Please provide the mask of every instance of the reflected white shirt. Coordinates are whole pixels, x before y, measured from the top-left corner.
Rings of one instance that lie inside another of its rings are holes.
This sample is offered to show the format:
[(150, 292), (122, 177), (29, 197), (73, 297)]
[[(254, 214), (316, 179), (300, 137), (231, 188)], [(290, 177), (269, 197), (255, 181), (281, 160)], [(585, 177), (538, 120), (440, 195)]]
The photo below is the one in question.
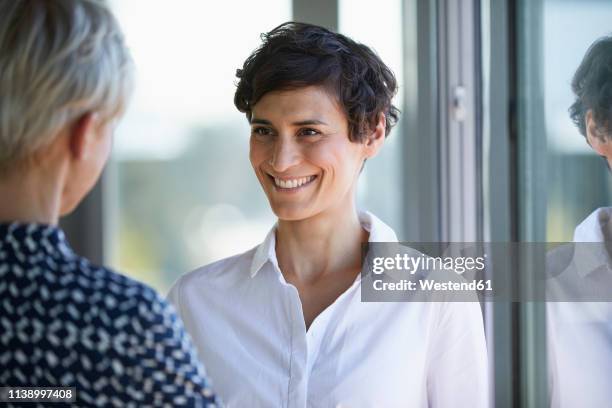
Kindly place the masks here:
[[(285, 280), (278, 266), (275, 251), (275, 227), (262, 243), (248, 252), (219, 261), (182, 276), (170, 290), (169, 299), (176, 306), (206, 366), (216, 391), (229, 407), (485, 407), (487, 403), (487, 359), (481, 311), (478, 302), (459, 303), (391, 302), (371, 303), (361, 302), (360, 278), (315, 319), (307, 331), (297, 289)], [(362, 226), (370, 232), (370, 242), (398, 242), (395, 233), (371, 213), (359, 213)]]
[[(552, 408), (596, 408), (608, 406), (612, 403), (612, 303), (604, 302), (571, 302), (552, 302), (547, 304), (547, 328), (550, 398)], [(580, 250), (587, 247), (576, 246), (572, 261), (556, 282), (555, 290), (572, 294), (572, 287), (566, 287), (562, 285), (580, 285), (581, 281), (595, 278), (595, 271), (601, 272), (607, 268), (607, 273), (612, 273), (609, 266), (610, 261), (604, 251), (590, 251), (581, 254)], [(573, 240), (577, 242), (604, 242), (612, 230), (612, 208), (599, 208), (576, 227)]]

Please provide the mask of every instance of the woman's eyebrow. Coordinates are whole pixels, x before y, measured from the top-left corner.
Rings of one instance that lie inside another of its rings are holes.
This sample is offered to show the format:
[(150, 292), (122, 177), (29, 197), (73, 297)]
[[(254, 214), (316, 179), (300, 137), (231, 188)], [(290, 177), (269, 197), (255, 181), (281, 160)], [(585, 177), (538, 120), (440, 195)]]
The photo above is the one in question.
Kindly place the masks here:
[[(299, 121), (291, 123), (294, 126), (298, 126), (319, 125), (327, 125), (327, 123), (323, 121), (315, 119), (311, 119), (307, 120)], [(272, 125), (272, 124), (269, 120), (256, 118), (252, 118), (250, 122), (250, 124)]]
[(311, 120), (307, 120), (295, 122), (293, 124), (294, 126), (298, 126), (317, 125), (326, 125), (328, 124), (320, 120), (312, 119)]

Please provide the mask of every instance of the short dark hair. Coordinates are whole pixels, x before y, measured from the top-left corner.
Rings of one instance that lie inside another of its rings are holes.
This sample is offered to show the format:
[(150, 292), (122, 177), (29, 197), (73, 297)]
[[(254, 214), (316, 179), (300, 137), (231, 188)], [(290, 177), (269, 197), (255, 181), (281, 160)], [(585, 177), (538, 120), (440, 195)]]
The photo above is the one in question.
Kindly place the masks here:
[(572, 82), (572, 89), (575, 95), (575, 101), (569, 109), (570, 117), (583, 136), (587, 135), (585, 119), (587, 112), (591, 110), (593, 119), (596, 125), (597, 132), (595, 136), (603, 140), (612, 136), (612, 131), (610, 127), (612, 117), (612, 36), (606, 36), (597, 40), (591, 45), (574, 75)]
[(253, 107), (263, 95), (271, 91), (293, 89), (314, 85), (322, 85), (335, 96), (347, 115), (349, 126), (349, 140), (354, 141), (362, 141), (367, 131), (375, 129), (380, 113), (384, 113), (386, 120), (386, 137), (397, 122), (400, 112), (391, 102), (397, 91), (397, 82), (393, 73), (369, 47), (356, 42), (345, 36), (315, 25), (293, 22), (287, 22), (261, 35), (263, 44), (249, 56), (236, 74), (238, 81), (234, 99), (235, 105), (239, 111), (244, 112), (250, 122)]

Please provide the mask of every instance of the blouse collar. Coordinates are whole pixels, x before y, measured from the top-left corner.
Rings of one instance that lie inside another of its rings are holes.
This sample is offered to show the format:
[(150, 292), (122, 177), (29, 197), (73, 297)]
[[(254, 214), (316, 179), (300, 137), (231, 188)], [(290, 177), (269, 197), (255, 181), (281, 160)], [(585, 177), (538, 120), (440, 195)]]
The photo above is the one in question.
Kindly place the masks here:
[(74, 254), (67, 241), (64, 232), (58, 227), (53, 225), (38, 223), (12, 222), (10, 223), (0, 223), (0, 248), (8, 246), (12, 247), (15, 252), (21, 253), (27, 255), (32, 255), (42, 253), (57, 257), (66, 257), (74, 255)]
[[(369, 232), (369, 242), (399, 242), (393, 229), (371, 213), (367, 211), (360, 211), (358, 214), (361, 226)], [(278, 264), (275, 249), (277, 223), (275, 224), (269, 232), (263, 242), (257, 248), (252, 261), (250, 269), (250, 276), (254, 277), (267, 262), (271, 262), (278, 269)]]

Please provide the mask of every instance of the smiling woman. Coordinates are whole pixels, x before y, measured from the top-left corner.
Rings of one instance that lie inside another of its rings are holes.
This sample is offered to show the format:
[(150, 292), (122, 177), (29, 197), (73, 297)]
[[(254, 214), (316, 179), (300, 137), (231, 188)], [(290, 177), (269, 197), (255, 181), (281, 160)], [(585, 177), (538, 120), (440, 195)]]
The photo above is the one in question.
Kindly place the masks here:
[(222, 396), (230, 406), (348, 406), (481, 407), (486, 405), (486, 351), (480, 309), (478, 303), (365, 303), (360, 301), (362, 245), (371, 242), (393, 242), (398, 240), (392, 229), (369, 212), (358, 211), (355, 200), (358, 180), (366, 160), (377, 156), (399, 115), (392, 102), (397, 86), (393, 73), (371, 49), (344, 36), (313, 25), (287, 22), (263, 36), (263, 43), (246, 61), (237, 74), (239, 81), (235, 96), (236, 108), (245, 113), (251, 126), (249, 160), (278, 221), (261, 244), (245, 253), (210, 264), (180, 278), (168, 296), (176, 304)]

